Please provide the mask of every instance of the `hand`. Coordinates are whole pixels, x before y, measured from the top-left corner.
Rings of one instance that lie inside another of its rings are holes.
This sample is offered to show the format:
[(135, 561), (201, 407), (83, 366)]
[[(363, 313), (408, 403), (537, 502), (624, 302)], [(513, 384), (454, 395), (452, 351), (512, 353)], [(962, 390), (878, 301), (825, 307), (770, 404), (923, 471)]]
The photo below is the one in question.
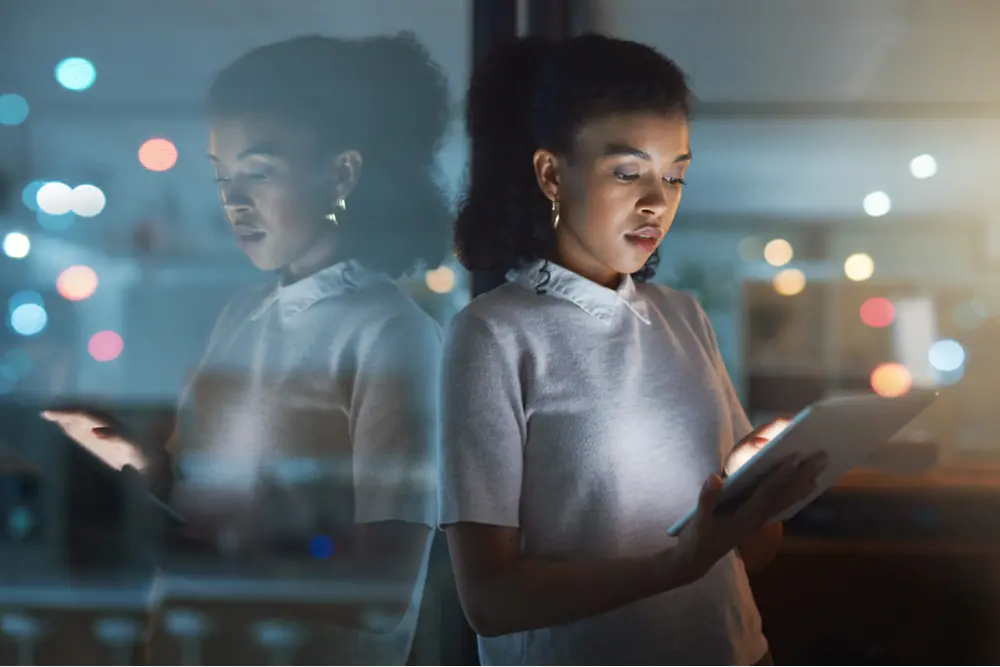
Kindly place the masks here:
[(737, 509), (731, 513), (721, 513), (716, 511), (722, 488), (722, 479), (716, 475), (710, 476), (703, 486), (695, 517), (681, 532), (677, 546), (667, 552), (678, 563), (683, 581), (689, 583), (700, 579), (725, 555), (742, 544), (775, 516), (809, 496), (816, 488), (817, 479), (827, 464), (826, 454), (819, 454), (802, 461), (793, 456), (785, 460), (769, 474), (749, 498)]
[(132, 466), (141, 471), (145, 468), (146, 460), (140, 448), (122, 435), (121, 425), (108, 415), (91, 411), (71, 409), (53, 409), (42, 412), (42, 417), (57, 424), (69, 437), (115, 470), (120, 470), (126, 466)]
[(756, 429), (743, 439), (733, 450), (728, 457), (723, 468), (727, 476), (731, 476), (751, 459), (766, 445), (790, 425), (792, 420), (785, 418), (780, 418)]

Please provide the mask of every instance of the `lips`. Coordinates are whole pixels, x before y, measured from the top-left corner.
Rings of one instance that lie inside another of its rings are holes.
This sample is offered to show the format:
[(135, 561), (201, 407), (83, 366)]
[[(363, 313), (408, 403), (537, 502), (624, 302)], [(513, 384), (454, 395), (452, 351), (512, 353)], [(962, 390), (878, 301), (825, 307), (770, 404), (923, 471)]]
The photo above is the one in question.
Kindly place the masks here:
[(241, 242), (251, 242), (260, 240), (265, 236), (265, 232), (260, 229), (243, 225), (234, 225), (234, 231)]
[(626, 234), (627, 237), (632, 237), (640, 239), (649, 239), (657, 242), (662, 236), (663, 233), (661, 228), (656, 225), (645, 225)]

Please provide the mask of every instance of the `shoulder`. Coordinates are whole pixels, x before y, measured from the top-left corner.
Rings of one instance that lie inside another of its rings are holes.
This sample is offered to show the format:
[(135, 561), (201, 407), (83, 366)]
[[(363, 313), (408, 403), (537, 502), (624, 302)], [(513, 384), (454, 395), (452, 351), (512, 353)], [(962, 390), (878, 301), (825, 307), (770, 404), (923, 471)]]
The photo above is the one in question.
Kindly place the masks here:
[(216, 319), (215, 330), (220, 333), (244, 322), (267, 300), (273, 296), (277, 282), (273, 279), (258, 281), (250, 285), (241, 288), (233, 294), (223, 307)]
[(520, 336), (532, 314), (539, 304), (537, 295), (514, 283), (506, 283), (474, 299), (449, 321), (446, 338), (451, 344), (470, 339), (491, 339), (496, 342), (513, 344)]
[(661, 284), (645, 283), (636, 287), (638, 292), (643, 295), (662, 320), (671, 328), (683, 327), (694, 332), (702, 343), (710, 347), (714, 347), (714, 332), (709, 318), (697, 298), (689, 292), (674, 289)]
[(355, 333), (353, 337), (360, 357), (377, 350), (384, 352), (389, 351), (400, 354), (434, 354), (442, 343), (442, 330), (438, 323), (417, 304), (394, 282), (387, 280), (371, 284), (353, 292), (344, 299), (337, 313), (344, 323), (349, 323)]

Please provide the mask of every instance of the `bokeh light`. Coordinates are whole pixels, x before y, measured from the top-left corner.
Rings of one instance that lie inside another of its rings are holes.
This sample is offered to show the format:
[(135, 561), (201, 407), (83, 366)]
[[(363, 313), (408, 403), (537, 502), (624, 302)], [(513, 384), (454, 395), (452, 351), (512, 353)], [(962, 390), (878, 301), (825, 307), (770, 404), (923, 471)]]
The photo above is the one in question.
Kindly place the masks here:
[(124, 346), (123, 340), (119, 334), (110, 330), (105, 330), (96, 333), (91, 336), (88, 342), (88, 351), (91, 357), (100, 362), (109, 362), (118, 358), (122, 353)]
[(787, 240), (779, 238), (769, 241), (764, 248), (764, 257), (768, 264), (777, 267), (784, 266), (792, 260), (794, 253), (792, 246)]
[(844, 272), (848, 279), (858, 282), (870, 279), (874, 272), (874, 261), (867, 253), (856, 253), (851, 255), (845, 260), (844, 267)]
[(57, 290), (61, 296), (71, 301), (83, 301), (93, 295), (98, 286), (98, 277), (96, 273), (91, 267), (83, 265), (75, 265), (69, 267), (60, 273), (57, 280)]
[(455, 285), (455, 275), (453, 270), (446, 266), (441, 266), (437, 268), (426, 272), (425, 279), (426, 285), (430, 291), (440, 294), (445, 294), (451, 292)]
[(29, 254), (31, 247), (30, 239), (26, 234), (19, 232), (9, 232), (4, 238), (2, 246), (3, 252), (9, 257), (16, 259), (21, 259), (25, 257)]
[(9, 297), (8, 304), (8, 312), (11, 313), (19, 306), (27, 304), (35, 304), (40, 306), (44, 306), (44, 297), (39, 293), (32, 290), (23, 290), (15, 293)]
[(31, 336), (40, 333), (45, 327), (47, 323), (47, 313), (43, 306), (33, 303), (27, 303), (18, 306), (10, 313), (10, 324), (12, 329), (17, 333), (24, 336)]
[(71, 211), (73, 201), (72, 190), (67, 184), (56, 181), (50, 181), (41, 186), (38, 191), (36, 196), (36, 200), (39, 210), (52, 215), (61, 215)]
[(90, 61), (84, 58), (72, 57), (61, 61), (55, 68), (55, 76), (58, 83), (68, 90), (81, 91), (90, 88), (96, 80), (96, 69)]
[(333, 556), (335, 549), (334, 541), (331, 537), (324, 535), (317, 535), (310, 541), (309, 548), (312, 557), (319, 560), (326, 560)]
[(14, 126), (19, 125), (27, 119), (30, 111), (30, 107), (26, 99), (20, 95), (7, 93), (9, 94), (0, 94), (0, 125), (9, 126)]
[(48, 231), (53, 232), (60, 232), (65, 231), (72, 227), (76, 219), (75, 215), (72, 211), (58, 215), (48, 214), (43, 211), (38, 211), (35, 216), (39, 226)]
[(870, 379), (871, 386), (874, 392), (880, 396), (887, 397), (896, 397), (905, 395), (912, 388), (912, 375), (906, 367), (897, 363), (883, 363), (876, 367), (872, 373)]
[(142, 144), (138, 152), (138, 158), (140, 162), (146, 169), (156, 172), (167, 171), (176, 164), (178, 157), (178, 152), (174, 144), (165, 138), (152, 138)]
[(72, 212), (79, 216), (88, 218), (94, 217), (102, 212), (106, 204), (106, 198), (102, 190), (96, 186), (89, 184), (81, 184), (72, 189), (71, 206)]
[(777, 293), (783, 296), (794, 296), (802, 292), (806, 285), (806, 276), (801, 270), (792, 268), (790, 269), (784, 269), (776, 274), (772, 282), (773, 287)]
[(909, 167), (912, 175), (918, 179), (925, 179), (934, 176), (937, 172), (937, 163), (935, 158), (928, 154), (923, 154), (913, 158), (910, 162)]
[(966, 361), (966, 352), (964, 348), (958, 341), (951, 339), (943, 339), (934, 343), (931, 347), (928, 353), (928, 359), (932, 367), (939, 371), (946, 372), (951, 372), (962, 368)]
[(24, 185), (21, 196), (22, 202), (30, 211), (39, 211), (37, 199), (39, 190), (46, 184), (46, 181), (40, 180), (34, 180)]
[(895, 308), (893, 304), (889, 299), (882, 297), (873, 297), (866, 300), (861, 306), (859, 310), (859, 315), (862, 322), (866, 325), (873, 328), (884, 328), (890, 326), (893, 322), (895, 318)]
[(863, 199), (863, 208), (866, 214), (872, 217), (880, 217), (889, 213), (891, 209), (891, 201), (888, 195), (882, 191), (877, 191), (869, 194)]

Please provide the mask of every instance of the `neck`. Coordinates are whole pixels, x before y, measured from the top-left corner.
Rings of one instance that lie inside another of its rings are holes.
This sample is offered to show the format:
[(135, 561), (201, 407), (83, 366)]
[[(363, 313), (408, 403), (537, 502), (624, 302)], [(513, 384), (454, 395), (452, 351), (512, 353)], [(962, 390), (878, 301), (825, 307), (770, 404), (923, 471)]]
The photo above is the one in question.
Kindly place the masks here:
[(556, 236), (554, 259), (558, 264), (591, 281), (610, 289), (617, 289), (623, 276), (601, 262), (588, 251), (571, 232), (558, 230)]
[(317, 242), (309, 246), (302, 255), (287, 266), (283, 272), (283, 280), (287, 285), (296, 282), (332, 265), (338, 260), (334, 235), (325, 236)]

